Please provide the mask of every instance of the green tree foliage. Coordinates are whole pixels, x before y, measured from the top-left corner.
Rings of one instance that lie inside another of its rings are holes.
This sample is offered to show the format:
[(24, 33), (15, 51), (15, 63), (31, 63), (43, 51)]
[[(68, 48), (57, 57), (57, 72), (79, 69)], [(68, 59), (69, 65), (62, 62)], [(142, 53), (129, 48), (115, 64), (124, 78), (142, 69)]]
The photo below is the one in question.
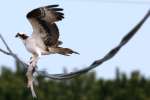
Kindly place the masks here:
[[(38, 80), (36, 83), (35, 89), (38, 97), (37, 100), (150, 100), (150, 80), (144, 77), (137, 71), (132, 72), (130, 77), (127, 77), (125, 73), (120, 73), (119, 69), (116, 70), (116, 75), (115, 79), (108, 80), (100, 79), (96, 78), (95, 72), (91, 72), (69, 80), (58, 81), (54, 80), (45, 79), (44, 77), (38, 76), (37, 79)], [(0, 78), (0, 100), (33, 100), (30, 91), (26, 86), (26, 79), (24, 70), (22, 66), (17, 62), (16, 63), (16, 71), (13, 71), (8, 68), (4, 66), (1, 67)]]

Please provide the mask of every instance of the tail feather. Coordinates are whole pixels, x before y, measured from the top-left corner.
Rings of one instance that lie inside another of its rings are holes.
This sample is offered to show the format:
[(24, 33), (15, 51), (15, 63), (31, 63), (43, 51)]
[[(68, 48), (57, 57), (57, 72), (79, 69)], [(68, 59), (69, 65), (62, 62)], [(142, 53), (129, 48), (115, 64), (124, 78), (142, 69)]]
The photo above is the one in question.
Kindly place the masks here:
[(69, 55), (74, 53), (75, 54), (80, 54), (78, 52), (71, 50), (73, 49), (67, 48), (63, 48), (59, 47), (59, 52), (57, 53), (68, 56), (71, 56)]
[(54, 52), (62, 55), (69, 56), (71, 56), (69, 55), (74, 53), (75, 54), (80, 54), (78, 52), (71, 50), (73, 49), (68, 48), (56, 47), (54, 48), (49, 48), (52, 50), (53, 49)]

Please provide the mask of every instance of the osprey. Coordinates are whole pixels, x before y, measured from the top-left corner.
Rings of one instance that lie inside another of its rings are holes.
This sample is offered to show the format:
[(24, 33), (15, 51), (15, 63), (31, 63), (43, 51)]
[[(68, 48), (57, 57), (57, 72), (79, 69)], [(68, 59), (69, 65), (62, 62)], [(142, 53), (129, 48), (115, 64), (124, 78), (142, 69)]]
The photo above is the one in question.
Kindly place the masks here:
[(59, 39), (59, 30), (55, 22), (60, 21), (64, 18), (64, 13), (62, 13), (63, 9), (62, 8), (58, 8), (59, 5), (47, 5), (49, 6), (40, 7), (36, 9), (33, 10), (26, 15), (27, 18), (31, 24), (33, 29), (33, 33), (32, 34), (30, 37), (25, 34), (26, 33), (20, 32), (16, 34), (16, 37), (19, 37), (23, 42), (26, 48), (32, 55), (30, 63), (34, 61), (36, 62), (34, 63), (33, 64), (34, 67), (40, 57), (42, 55), (57, 54), (55, 53), (63, 55), (68, 56), (73, 53), (78, 54), (80, 54), (79, 53), (72, 50), (72, 49), (60, 47), (60, 45), (63, 43), (57, 39)]

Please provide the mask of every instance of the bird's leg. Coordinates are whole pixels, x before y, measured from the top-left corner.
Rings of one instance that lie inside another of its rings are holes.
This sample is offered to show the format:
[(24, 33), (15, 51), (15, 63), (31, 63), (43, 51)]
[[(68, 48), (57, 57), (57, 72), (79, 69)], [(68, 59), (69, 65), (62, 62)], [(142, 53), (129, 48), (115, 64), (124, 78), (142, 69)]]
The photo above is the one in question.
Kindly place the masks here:
[(38, 61), (41, 56), (41, 52), (38, 52), (38, 55), (35, 55), (32, 60), (32, 63), (31, 63), (33, 67), (35, 67)]
[(30, 57), (29, 64), (31, 64), (34, 58), (32, 57), (34, 56)]
[(31, 58), (30, 56), (29, 64), (33, 64), (34, 61), (34, 66), (35, 66), (38, 60), (41, 56), (41, 53), (39, 51), (38, 56), (34, 55), (33, 54)]

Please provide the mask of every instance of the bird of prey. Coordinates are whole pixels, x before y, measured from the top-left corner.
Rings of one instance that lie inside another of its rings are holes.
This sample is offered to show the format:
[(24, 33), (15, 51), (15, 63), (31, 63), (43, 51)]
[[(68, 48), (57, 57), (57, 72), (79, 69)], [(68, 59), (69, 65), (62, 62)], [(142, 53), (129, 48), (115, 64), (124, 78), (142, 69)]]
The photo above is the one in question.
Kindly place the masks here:
[(33, 32), (31, 36), (30, 37), (25, 34), (26, 33), (20, 32), (16, 34), (16, 37), (19, 37), (23, 42), (27, 50), (32, 54), (31, 61), (35, 61), (34, 65), (34, 67), (37, 61), (40, 57), (42, 55), (57, 54), (55, 53), (63, 55), (68, 56), (73, 53), (78, 54), (80, 53), (76, 52), (69, 48), (64, 48), (59, 46), (63, 43), (57, 39), (59, 39), (59, 30), (55, 22), (60, 21), (64, 18), (64, 13), (62, 13), (63, 9), (58, 7), (60, 5), (47, 5), (49, 6), (40, 7), (36, 9), (33, 10), (26, 15), (27, 18), (31, 24), (33, 29)]

